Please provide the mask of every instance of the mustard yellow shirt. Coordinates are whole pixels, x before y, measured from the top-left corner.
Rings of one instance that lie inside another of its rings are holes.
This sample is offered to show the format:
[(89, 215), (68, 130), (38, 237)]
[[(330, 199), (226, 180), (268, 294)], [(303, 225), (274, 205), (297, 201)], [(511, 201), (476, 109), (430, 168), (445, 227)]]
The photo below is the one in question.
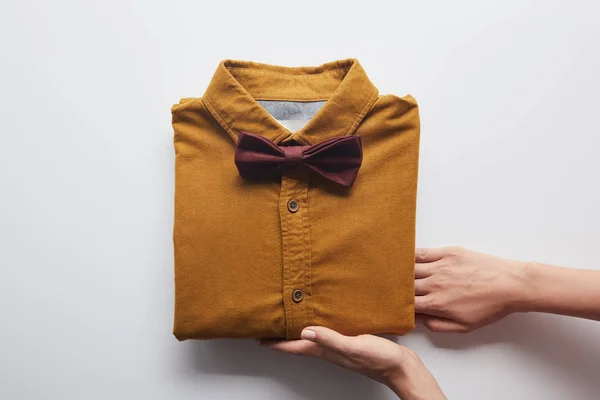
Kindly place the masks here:
[[(283, 67), (252, 62), (227, 60), (220, 63), (203, 97), (185, 98), (172, 107), (176, 169), (174, 240), (175, 268), (175, 305), (174, 334), (179, 340), (230, 337), (296, 339), (305, 326), (322, 325), (346, 334), (379, 333), (403, 334), (414, 328), (414, 270), (415, 216), (420, 126), (417, 104), (412, 96), (380, 95), (357, 60), (347, 59), (312, 67)], [(359, 135), (362, 141), (363, 161), (353, 187), (343, 187), (303, 168), (293, 169), (265, 181), (253, 182), (241, 178), (234, 162), (237, 138), (241, 131), (262, 135), (280, 146), (292, 144), (312, 145), (337, 136)]]

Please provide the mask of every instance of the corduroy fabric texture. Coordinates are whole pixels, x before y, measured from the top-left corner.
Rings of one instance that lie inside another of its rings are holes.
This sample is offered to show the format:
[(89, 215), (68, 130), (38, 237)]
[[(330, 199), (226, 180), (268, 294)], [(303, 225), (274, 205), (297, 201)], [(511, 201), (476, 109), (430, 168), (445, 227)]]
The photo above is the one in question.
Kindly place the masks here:
[[(220, 63), (204, 95), (196, 98), (185, 98), (171, 108), (176, 158), (175, 217), (174, 223), (175, 289), (174, 335), (180, 340), (234, 337), (296, 339), (305, 326), (322, 325), (346, 334), (380, 333), (403, 334), (414, 328), (414, 269), (415, 217), (420, 127), (417, 103), (412, 96), (380, 95), (356, 59), (347, 59), (312, 67), (284, 67), (245, 61), (226, 60)], [(337, 136), (360, 135), (364, 159), (353, 187), (340, 186), (305, 168), (288, 168), (280, 175), (256, 182), (242, 180), (234, 162), (237, 139), (241, 131), (262, 135), (279, 145), (312, 145)], [(299, 132), (289, 132), (259, 104), (258, 100), (327, 101)]]

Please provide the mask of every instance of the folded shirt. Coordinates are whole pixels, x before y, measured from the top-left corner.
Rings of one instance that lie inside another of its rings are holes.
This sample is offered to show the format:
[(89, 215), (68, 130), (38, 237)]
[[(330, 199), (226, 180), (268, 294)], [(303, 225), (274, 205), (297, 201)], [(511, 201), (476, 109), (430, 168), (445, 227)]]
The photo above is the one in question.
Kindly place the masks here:
[(185, 98), (171, 108), (176, 160), (174, 239), (175, 271), (175, 305), (174, 334), (179, 340), (234, 337), (297, 339), (305, 326), (324, 325), (345, 334), (382, 333), (403, 334), (414, 328), (414, 268), (415, 216), (420, 126), (417, 103), (412, 96), (380, 95), (357, 60), (347, 59), (312, 67), (283, 67), (244, 61), (227, 60), (220, 63), (203, 97)]

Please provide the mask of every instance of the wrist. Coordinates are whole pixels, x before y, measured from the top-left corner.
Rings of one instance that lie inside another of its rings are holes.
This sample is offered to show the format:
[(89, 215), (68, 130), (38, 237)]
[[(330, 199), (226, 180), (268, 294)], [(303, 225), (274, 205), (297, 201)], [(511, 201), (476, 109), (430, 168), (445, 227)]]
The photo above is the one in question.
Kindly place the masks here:
[(538, 264), (533, 262), (523, 262), (515, 261), (512, 271), (513, 282), (510, 289), (507, 302), (509, 312), (526, 312), (532, 310), (532, 302), (534, 298), (533, 291), (532, 282), (535, 282), (535, 276), (539, 268)]
[[(420, 395), (418, 388), (414, 387), (407, 378), (397, 378), (389, 383), (388, 386), (401, 400), (424, 400), (428, 397), (424, 397), (422, 393)], [(423, 388), (420, 389), (423, 391)]]
[(428, 388), (418, 387), (414, 385), (406, 384), (406, 382), (399, 382), (387, 386), (402, 400), (447, 400), (447, 398), (435, 382), (435, 387)]
[(403, 362), (399, 364), (394, 373), (387, 377), (387, 385), (401, 400), (445, 400), (447, 399), (441, 390), (433, 376), (416, 354), (411, 354)]

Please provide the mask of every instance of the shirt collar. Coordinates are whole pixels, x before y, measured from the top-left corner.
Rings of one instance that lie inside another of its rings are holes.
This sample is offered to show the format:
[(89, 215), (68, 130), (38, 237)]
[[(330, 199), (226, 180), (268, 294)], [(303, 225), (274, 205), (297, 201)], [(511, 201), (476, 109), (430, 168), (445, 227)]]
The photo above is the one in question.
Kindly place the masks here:
[[(236, 143), (240, 130), (262, 135), (278, 144), (294, 141), (304, 145), (317, 143), (332, 137), (348, 135), (352, 135), (357, 127), (378, 97), (378, 91), (368, 78), (364, 70), (356, 59), (347, 59), (327, 63), (314, 67), (285, 67), (245, 61), (225, 60), (220, 63), (203, 97), (204, 104), (218, 122)], [(328, 100), (311, 120), (298, 132), (292, 133), (280, 124), (259, 104), (257, 100), (316, 101)]]

